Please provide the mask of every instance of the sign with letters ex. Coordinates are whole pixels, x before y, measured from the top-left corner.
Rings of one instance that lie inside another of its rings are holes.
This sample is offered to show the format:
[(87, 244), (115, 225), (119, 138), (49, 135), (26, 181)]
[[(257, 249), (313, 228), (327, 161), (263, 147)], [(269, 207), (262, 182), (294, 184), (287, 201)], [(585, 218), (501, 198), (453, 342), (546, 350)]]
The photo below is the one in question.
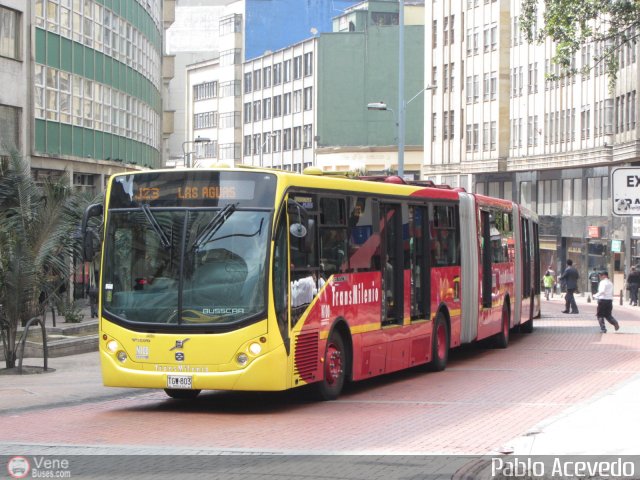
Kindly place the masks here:
[(611, 181), (612, 189), (611, 193), (613, 214), (621, 216), (634, 215), (640, 215), (640, 168), (636, 167), (620, 167), (612, 170), (611, 177)]

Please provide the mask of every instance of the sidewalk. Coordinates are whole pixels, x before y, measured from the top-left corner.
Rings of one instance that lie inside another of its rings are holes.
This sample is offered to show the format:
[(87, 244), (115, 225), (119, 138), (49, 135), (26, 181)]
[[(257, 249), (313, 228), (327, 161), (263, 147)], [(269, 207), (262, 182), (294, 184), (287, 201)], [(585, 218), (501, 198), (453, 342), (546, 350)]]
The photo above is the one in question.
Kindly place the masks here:
[[(640, 373), (621, 386), (612, 390), (603, 392), (602, 395), (585, 403), (575, 405), (555, 417), (546, 420), (514, 439), (505, 448), (505, 453), (516, 455), (638, 455), (637, 430), (620, 427), (626, 425), (640, 425)], [(640, 319), (640, 306), (630, 306), (627, 299), (620, 306), (620, 296), (614, 297), (613, 314), (621, 323), (621, 330), (614, 334), (612, 327), (606, 335), (627, 334), (640, 334), (638, 327), (625, 326), (625, 318)], [(542, 300), (543, 316), (572, 319), (573, 315), (560, 313), (565, 308), (564, 295), (555, 295), (551, 301)], [(599, 329), (595, 314), (597, 303), (586, 294), (579, 294), (575, 296), (580, 314), (578, 318), (593, 318), (594, 330)]]
[[(90, 400), (122, 397), (129, 394), (142, 393), (140, 389), (108, 388), (103, 386), (101, 376), (97, 346), (97, 326), (95, 333), (82, 337), (76, 341), (70, 338), (65, 341), (76, 344), (74, 348), (86, 351), (86, 343), (91, 339), (92, 346), (89, 352), (62, 356), (49, 356), (47, 364), (48, 370), (42, 373), (16, 374), (0, 374), (0, 414), (45, 406), (59, 405), (64, 406)], [(90, 309), (87, 300), (79, 299), (84, 317), (80, 323), (65, 323), (65, 318), (56, 313), (55, 324), (50, 310), (46, 313), (45, 320), (50, 351), (54, 354), (52, 347), (60, 337), (64, 337), (64, 330), (84, 327), (94, 328), (97, 320), (91, 318)], [(22, 365), (25, 370), (41, 372), (44, 363), (44, 358), (28, 356), (28, 348)], [(40, 332), (40, 325), (35, 325), (29, 329), (34, 331), (33, 335), (39, 338)], [(0, 367), (5, 368), (4, 357), (0, 357)]]

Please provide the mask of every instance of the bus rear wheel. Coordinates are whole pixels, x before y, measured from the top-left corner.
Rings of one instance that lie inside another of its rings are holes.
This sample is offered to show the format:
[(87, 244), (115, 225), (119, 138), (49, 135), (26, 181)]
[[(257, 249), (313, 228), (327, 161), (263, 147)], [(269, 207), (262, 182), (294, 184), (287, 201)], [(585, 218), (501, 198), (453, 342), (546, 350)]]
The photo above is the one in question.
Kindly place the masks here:
[(520, 332), (523, 333), (532, 333), (533, 331), (533, 319), (534, 301), (534, 297), (532, 294), (531, 297), (529, 312), (529, 320), (528, 320), (520, 325)]
[(502, 322), (501, 331), (495, 336), (494, 340), (494, 344), (496, 348), (507, 348), (509, 342), (510, 328), (510, 313), (506, 304), (502, 310)]
[(174, 389), (173, 389), (164, 389), (165, 393), (170, 397), (174, 399), (185, 400), (195, 399), (199, 394), (201, 390)]
[(432, 337), (432, 345), (431, 360), (427, 367), (428, 371), (443, 371), (446, 367), (448, 360), (448, 356), (450, 343), (448, 325), (444, 316), (440, 311), (434, 321), (434, 327)]
[(326, 346), (323, 364), (323, 379), (315, 385), (319, 398), (323, 400), (333, 400), (337, 399), (343, 388), (345, 381), (346, 374), (345, 370), (347, 363), (346, 353), (343, 339), (341, 335), (335, 331), (331, 333)]

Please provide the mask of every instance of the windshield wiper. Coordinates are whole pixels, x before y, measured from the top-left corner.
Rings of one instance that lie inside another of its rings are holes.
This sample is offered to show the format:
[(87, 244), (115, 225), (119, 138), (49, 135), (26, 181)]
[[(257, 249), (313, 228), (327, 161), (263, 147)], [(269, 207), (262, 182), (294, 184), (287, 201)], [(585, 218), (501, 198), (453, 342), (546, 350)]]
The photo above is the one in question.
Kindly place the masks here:
[(153, 229), (158, 235), (160, 239), (161, 244), (163, 248), (168, 249), (171, 247), (171, 243), (165, 233), (159, 225), (148, 204), (142, 204), (141, 209), (147, 219), (147, 220)]
[(217, 232), (236, 209), (237, 203), (233, 204), (228, 204), (215, 215), (213, 217), (196, 239), (192, 248), (197, 249), (211, 241), (216, 232)]

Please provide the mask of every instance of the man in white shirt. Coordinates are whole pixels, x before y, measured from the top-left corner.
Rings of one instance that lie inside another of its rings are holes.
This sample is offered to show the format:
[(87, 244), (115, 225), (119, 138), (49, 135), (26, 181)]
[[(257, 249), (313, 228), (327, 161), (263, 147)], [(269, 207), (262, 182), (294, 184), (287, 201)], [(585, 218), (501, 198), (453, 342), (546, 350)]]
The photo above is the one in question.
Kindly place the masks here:
[(602, 333), (606, 333), (605, 320), (615, 327), (615, 331), (619, 330), (619, 322), (612, 316), (613, 294), (613, 283), (609, 280), (608, 273), (609, 272), (603, 271), (600, 274), (600, 281), (598, 287), (598, 292), (594, 296), (598, 301), (597, 310), (596, 314)]

